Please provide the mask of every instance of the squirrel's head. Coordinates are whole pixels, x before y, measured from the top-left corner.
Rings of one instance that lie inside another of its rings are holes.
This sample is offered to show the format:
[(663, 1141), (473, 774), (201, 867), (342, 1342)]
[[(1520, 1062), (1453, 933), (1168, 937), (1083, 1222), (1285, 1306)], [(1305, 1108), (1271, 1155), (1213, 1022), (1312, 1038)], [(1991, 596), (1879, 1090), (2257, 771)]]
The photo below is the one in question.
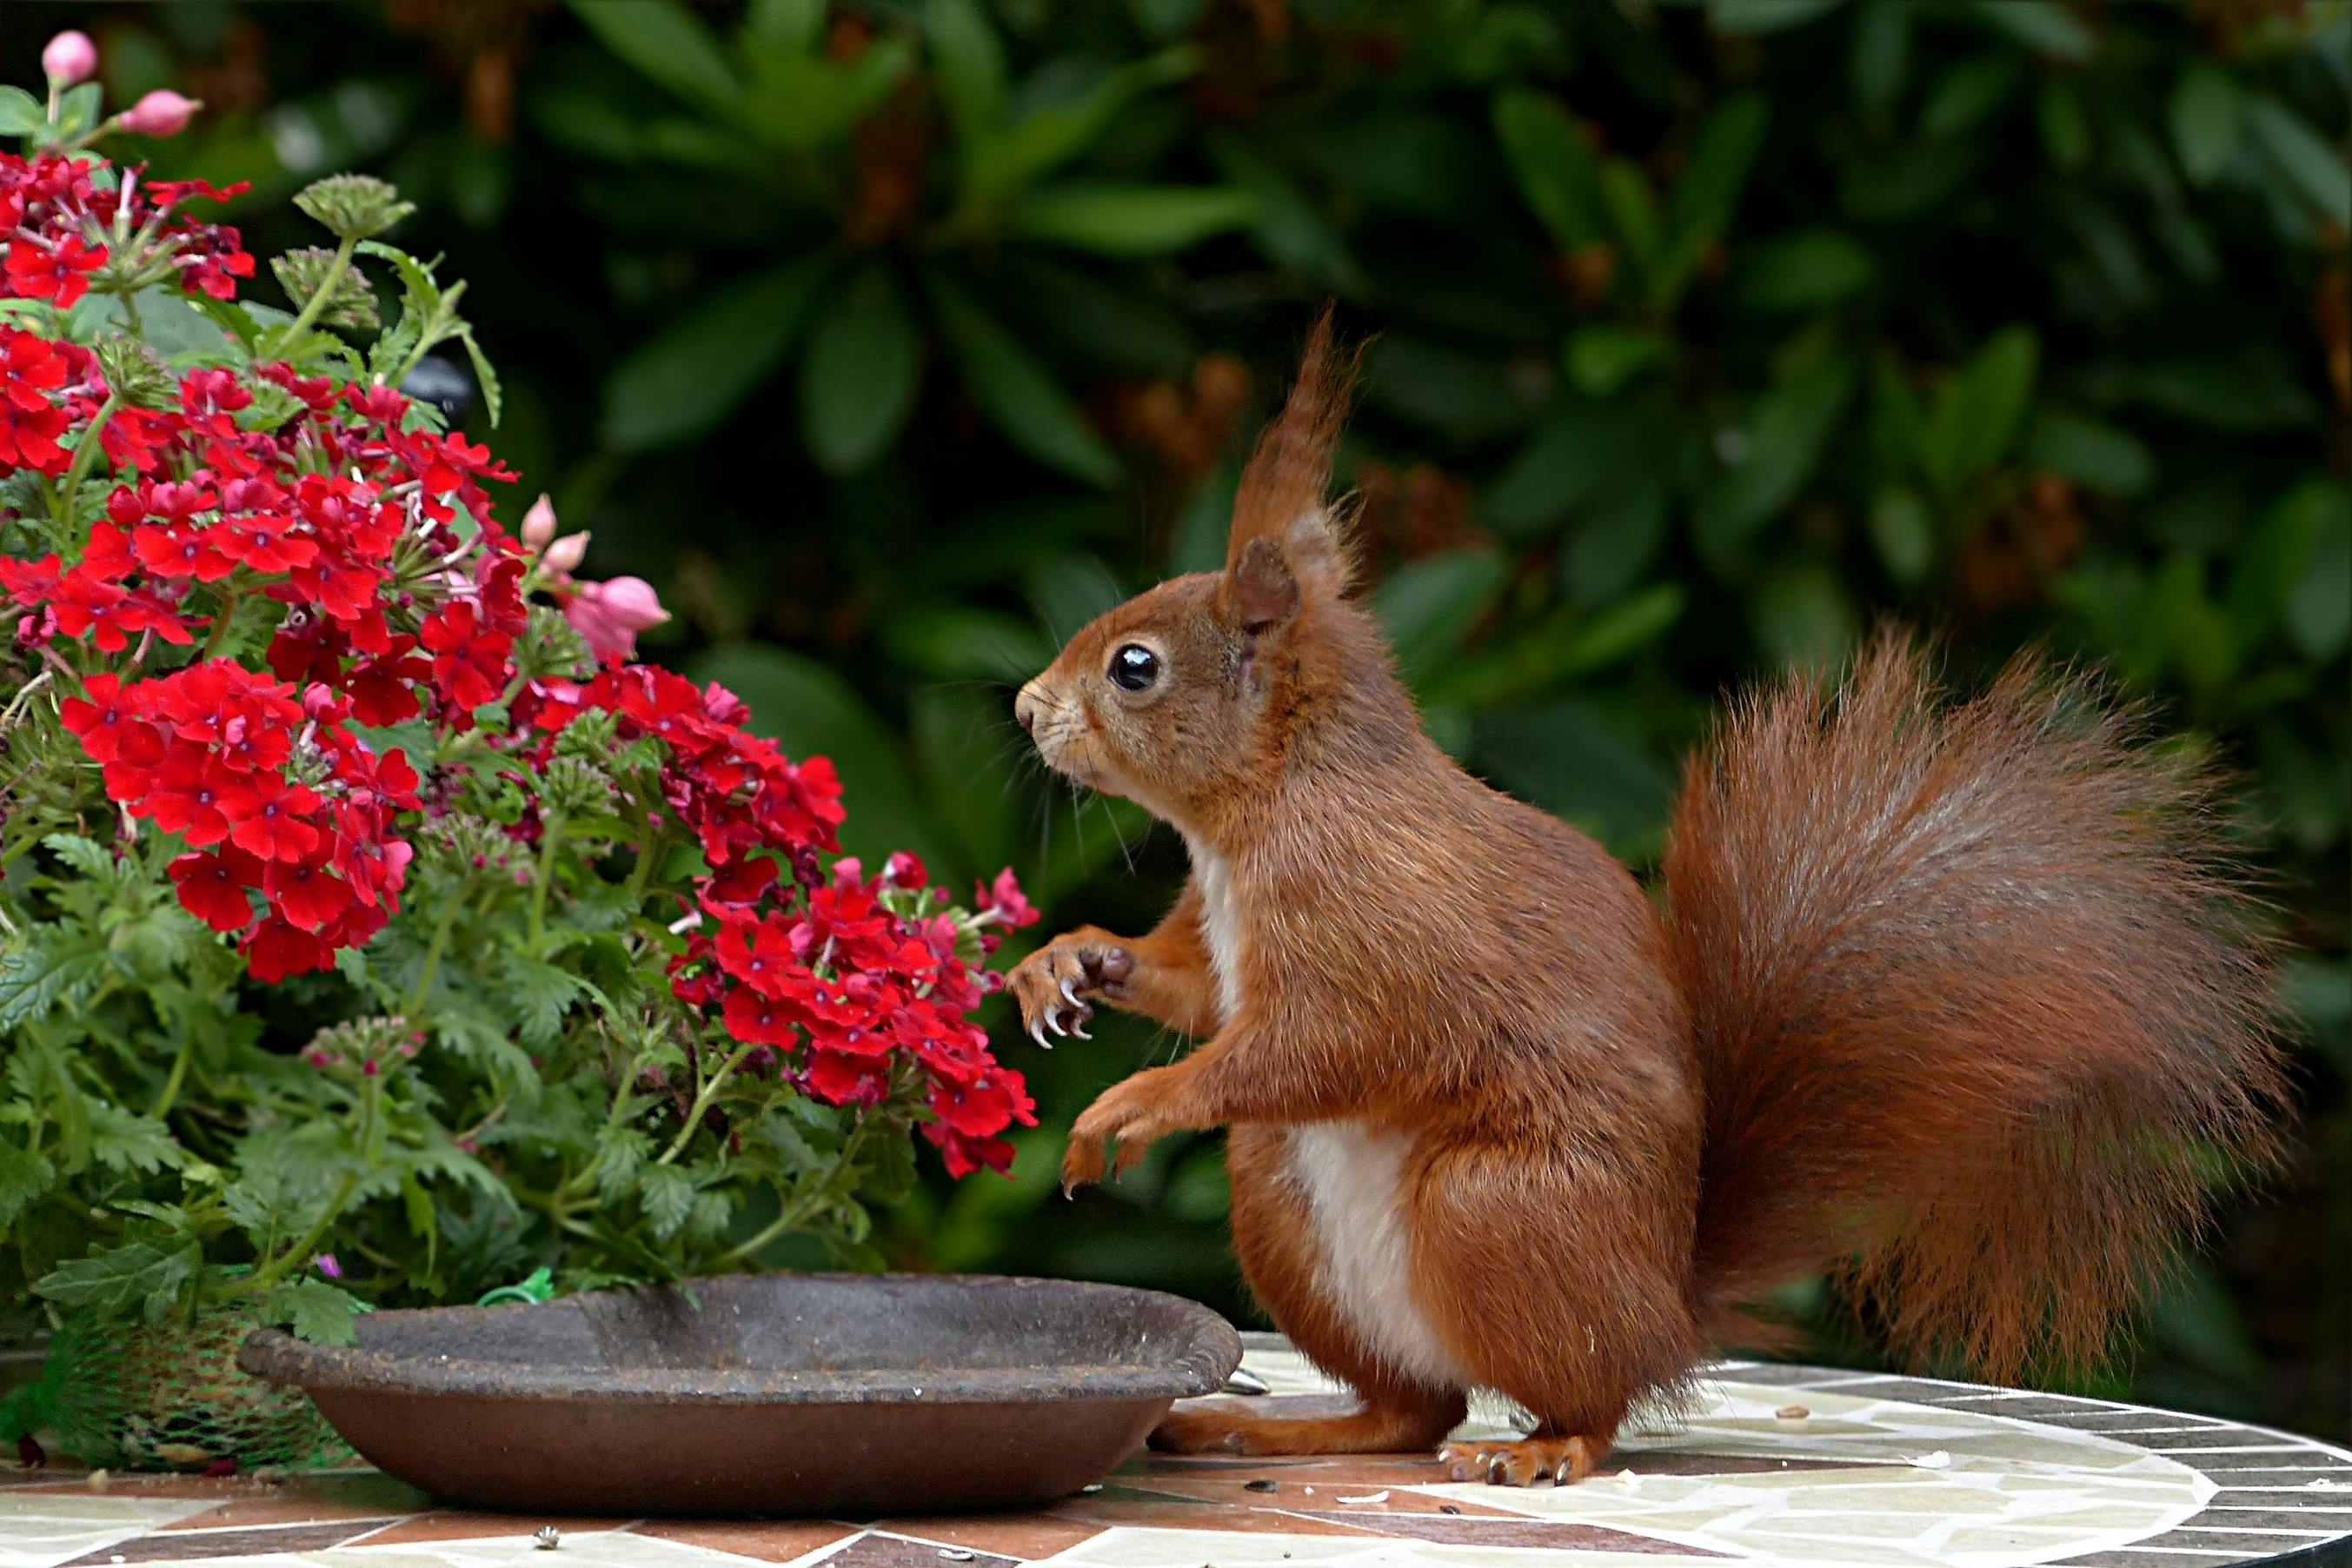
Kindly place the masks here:
[(1342, 516), (1327, 500), (1333, 455), (1359, 356), (1336, 351), (1328, 309), (1310, 334), (1302, 369), (1281, 414), (1262, 436), (1238, 487), (1224, 569), (1171, 579), (1103, 614), (1070, 640), (1052, 666), (1021, 689), (1014, 711), (1048, 765), (1086, 785), (1132, 799), (1188, 832), (1209, 831), (1276, 781), (1285, 753), (1323, 695), (1368, 684), (1392, 691), (1387, 649), (1370, 618), (1347, 599), (1352, 565)]

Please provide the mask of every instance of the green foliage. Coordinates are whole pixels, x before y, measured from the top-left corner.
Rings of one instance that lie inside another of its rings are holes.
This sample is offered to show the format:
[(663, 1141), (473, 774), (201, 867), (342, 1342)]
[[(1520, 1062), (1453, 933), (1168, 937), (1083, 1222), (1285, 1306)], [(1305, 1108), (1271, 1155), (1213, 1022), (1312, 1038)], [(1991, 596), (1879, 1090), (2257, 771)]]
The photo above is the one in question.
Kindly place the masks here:
[[(2249, 773), (2244, 841), (2276, 875), (2305, 1036), (2317, 1174), (2237, 1228), (2227, 1279), (2282, 1273), (2346, 1213), (2347, 636), (2352, 636), (2352, 500), (2346, 487), (2345, 285), (2347, 8), (1806, 0), (1559, 4), (1065, 5), (959, 0), (581, 3), (533, 19), (518, 132), (452, 128), (404, 89), (370, 155), (505, 194), (446, 243), (516, 347), (500, 447), (680, 612), (667, 656), (746, 695), (764, 730), (837, 756), (860, 817), (962, 878), (1014, 859), (1049, 920), (1148, 926), (1181, 873), (1181, 849), (1121, 805), (1083, 805), (1027, 775), (1003, 699), (1085, 617), (1162, 573), (1216, 564), (1235, 450), (1276, 393), (1318, 301), (1380, 340), (1342, 468), (1361, 494), (1369, 575), (1437, 734), (1472, 766), (1643, 858), (1657, 847), (1675, 764), (1727, 684), (1792, 654), (1831, 658), (1880, 614), (1943, 628), (1965, 678), (2032, 641), (2106, 663), (2162, 720)], [(904, 1260), (1132, 1278), (1240, 1304), (1222, 1237), (1213, 1148), (1175, 1142), (1117, 1190), (1063, 1205), (1042, 1182), (918, 1190), (870, 1245)], [(2152, 1339), (2150, 1382), (2319, 1426), (2317, 1339), (2352, 1308), (2343, 1275), (2258, 1305), (2277, 1376), (2259, 1394), (2181, 1346), (2254, 1342), (2230, 1289), (2202, 1275)], [(1101, 1046), (1060, 1053), (1033, 1076), (1048, 1128), (1164, 1043), (1105, 1020)], [(322, 22), (270, 12), (273, 47), (342, 71), (355, 9)], [(89, 968), (54, 980), (0, 974), (0, 1010), (49, 1009), (100, 979)], [(227, 131), (188, 155), (215, 176), (274, 169)], [(348, 135), (325, 89), (294, 105), (327, 138)], [(500, 1123), (539, 1129), (568, 1114), (546, 1097)], [(426, 50), (473, 45), (388, 37), (418, 80)], [(1044, 1131), (1022, 1146), (1024, 1172), (1055, 1157)], [(0, 1198), (42, 1178), (0, 1168)]]

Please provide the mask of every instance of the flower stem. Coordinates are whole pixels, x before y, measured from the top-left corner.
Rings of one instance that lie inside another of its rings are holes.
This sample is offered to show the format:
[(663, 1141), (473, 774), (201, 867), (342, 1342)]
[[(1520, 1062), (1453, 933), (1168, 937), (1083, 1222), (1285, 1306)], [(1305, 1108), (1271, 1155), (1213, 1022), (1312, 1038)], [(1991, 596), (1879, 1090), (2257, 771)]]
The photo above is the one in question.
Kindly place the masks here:
[(182, 1041), (166, 1082), (160, 1092), (149, 1113), (154, 1119), (161, 1121), (173, 1106), (184, 1083), (189, 1064), (194, 1037), (193, 1031), (184, 1030)]
[(870, 1128), (884, 1118), (871, 1114), (861, 1117), (845, 1138), (831, 1169), (811, 1195), (794, 1204), (781, 1205), (778, 1216), (755, 1235), (721, 1254), (713, 1261), (718, 1267), (748, 1260), (785, 1234), (797, 1228), (817, 1209), (843, 1172), (852, 1168), (855, 1155)]
[(544, 927), (544, 913), (550, 883), (553, 874), (556, 853), (561, 845), (566, 817), (559, 811), (542, 822), (542, 837), (529, 914), (529, 950), (534, 957), (541, 948)]
[(313, 1253), (341, 1212), (360, 1180), (356, 1172), (343, 1175), (335, 1193), (320, 1216), (291, 1249), (248, 1277), (246, 1282), (247, 1290), (257, 1293), (276, 1284)]
[(298, 315), (278, 332), (271, 342), (269, 353), (279, 356), (289, 351), (316, 322), (352, 260), (357, 241), (354, 237), (345, 237), (341, 240), (317, 289)]
[(691, 1139), (719, 1090), (740, 1065), (759, 1046), (746, 1046), (728, 1058), (710, 1078), (695, 1099), (675, 1140), (656, 1161), (656, 1164), (673, 1163)]
[(417, 1026), (431, 984), (436, 975), (440, 959), (446, 947), (457, 915), (469, 898), (473, 888), (472, 878), (464, 879), (445, 906), (430, 939), (425, 955), (403, 1013), (412, 1027)]
[(60, 521), (70, 529), (79, 521), (76, 503), (80, 482), (89, 470), (102, 447), (102, 430), (121, 405), (120, 395), (110, 393), (96, 411), (75, 448), (74, 454), (62, 483), (59, 501)]

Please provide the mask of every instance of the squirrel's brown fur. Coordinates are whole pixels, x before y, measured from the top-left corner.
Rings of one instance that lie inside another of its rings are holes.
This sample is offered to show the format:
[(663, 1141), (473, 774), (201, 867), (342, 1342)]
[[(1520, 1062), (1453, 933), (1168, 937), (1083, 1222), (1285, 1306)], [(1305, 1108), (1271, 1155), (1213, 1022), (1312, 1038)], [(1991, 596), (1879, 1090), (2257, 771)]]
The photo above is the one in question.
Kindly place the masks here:
[(1990, 1377), (2100, 1352), (2122, 1308), (2199, 1208), (2201, 1152), (2246, 1163), (2265, 1153), (2279, 1068), (2264, 1027), (2267, 974), (2242, 887), (2217, 849), (2210, 780), (2147, 741), (2085, 683), (2022, 660), (1974, 700), (1946, 703), (1910, 643), (1883, 635), (1832, 692), (1798, 678), (1741, 700), (1687, 770), (1664, 869), (1664, 910), (1592, 839), (1474, 779), (1426, 737), (1372, 617), (1345, 595), (1351, 564), (1325, 494), (1353, 364), (1334, 352), (1327, 315), (1291, 398), (1245, 472), (1225, 570), (1166, 582), (1087, 626), (1021, 697), (1018, 712), (1051, 766), (1142, 803), (1185, 835), (1194, 875), (1171, 914), (1147, 937), (1074, 931), (1025, 960), (1012, 982), (1032, 1028), (1060, 1027), (1093, 996), (1207, 1038), (1188, 1058), (1112, 1087), (1075, 1124), (1065, 1181), (1095, 1180), (1170, 1131), (1228, 1127), (1234, 1244), (1255, 1294), (1302, 1350), (1363, 1396), (1357, 1415), (1286, 1421), (1212, 1407), (1178, 1412), (1154, 1436), (1164, 1447), (1267, 1453), (1397, 1448), (1438, 1442), (1480, 1387), (1517, 1400), (1538, 1423), (1526, 1442), (1447, 1451), (1453, 1473), (1514, 1481), (1581, 1477), (1605, 1452), (1632, 1400), (1685, 1379), (1766, 1290), (1822, 1269), (1845, 1274), (1870, 1322), (1904, 1350), (1952, 1352)]

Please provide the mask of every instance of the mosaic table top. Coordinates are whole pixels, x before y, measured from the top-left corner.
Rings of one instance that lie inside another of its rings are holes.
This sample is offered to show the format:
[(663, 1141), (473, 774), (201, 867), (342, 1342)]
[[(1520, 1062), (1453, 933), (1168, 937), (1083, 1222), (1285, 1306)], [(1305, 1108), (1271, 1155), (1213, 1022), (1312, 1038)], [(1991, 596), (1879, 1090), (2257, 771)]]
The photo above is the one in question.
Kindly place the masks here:
[[(2062, 1563), (2078, 1568), (2222, 1568), (2240, 1563), (2352, 1564), (2352, 1453), (2322, 1443), (2223, 1421), (2092, 1400), (1795, 1366), (1722, 1363), (1677, 1422), (1631, 1426), (1601, 1473), (1576, 1487), (1518, 1489), (1445, 1482), (1424, 1456), (1282, 1460), (1137, 1457), (1099, 1488), (1043, 1510), (1002, 1516), (841, 1521), (709, 1522), (511, 1517), (444, 1510), (392, 1479), (357, 1468), (272, 1480), (86, 1476), (54, 1470), (0, 1470), (0, 1568), (199, 1562), (219, 1568), (740, 1568), (755, 1563), (812, 1568), (1531, 1568), (1746, 1563), (1988, 1568)], [(1257, 1408), (1331, 1409), (1332, 1388), (1277, 1339), (1253, 1335), (1244, 1364), (1269, 1385)], [(1463, 1430), (1474, 1437), (1505, 1430), (1475, 1417)]]

